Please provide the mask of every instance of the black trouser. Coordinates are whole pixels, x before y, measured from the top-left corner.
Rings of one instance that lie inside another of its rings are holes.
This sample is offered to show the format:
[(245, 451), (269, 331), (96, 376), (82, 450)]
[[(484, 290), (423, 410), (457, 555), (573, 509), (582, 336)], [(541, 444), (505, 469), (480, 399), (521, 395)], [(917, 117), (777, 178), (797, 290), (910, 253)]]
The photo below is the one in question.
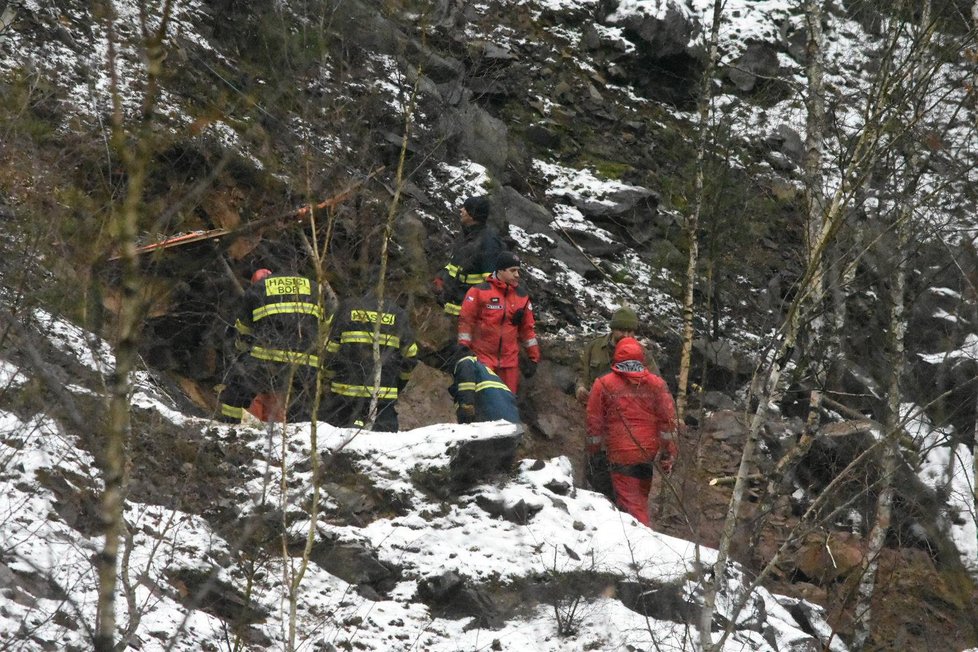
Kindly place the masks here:
[(585, 463), (585, 479), (592, 489), (604, 495), (613, 501), (615, 497), (611, 477), (611, 468), (606, 453), (602, 450), (601, 452), (587, 456)]
[[(245, 352), (231, 366), (226, 375), (225, 382), (226, 387), (220, 394), (219, 401), (223, 404), (236, 408), (248, 409), (256, 395), (266, 392), (289, 393), (289, 402), (286, 413), (289, 422), (310, 421), (313, 402), (315, 394), (317, 369), (306, 365), (286, 363), (258, 359)], [(236, 420), (225, 415), (223, 420)]]
[[(366, 424), (371, 398), (349, 397), (338, 395), (333, 395), (332, 403), (327, 421), (331, 424), (338, 427), (362, 427)], [(396, 400), (377, 400), (377, 414), (372, 431), (395, 432), (399, 430), (398, 416), (396, 410)]]
[(606, 496), (614, 502), (615, 494), (611, 477), (611, 472), (641, 479), (647, 479), (653, 477), (654, 467), (652, 462), (629, 465), (612, 464), (608, 461), (607, 455), (604, 451), (587, 457), (585, 465), (585, 478), (592, 489)]

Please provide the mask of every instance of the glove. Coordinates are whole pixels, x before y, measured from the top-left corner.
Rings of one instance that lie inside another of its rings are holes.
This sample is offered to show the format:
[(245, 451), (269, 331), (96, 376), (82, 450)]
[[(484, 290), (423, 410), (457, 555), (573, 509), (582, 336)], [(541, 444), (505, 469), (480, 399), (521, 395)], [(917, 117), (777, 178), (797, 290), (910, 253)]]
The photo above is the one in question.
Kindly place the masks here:
[(537, 362), (529, 361), (524, 365), (523, 372), (524, 377), (528, 379), (533, 377), (535, 375), (537, 368)]
[(582, 386), (578, 386), (575, 392), (575, 396), (578, 401), (582, 403), (586, 403), (588, 399), (589, 395), (589, 390)]
[(520, 326), (523, 322), (525, 314), (525, 309), (522, 308), (515, 311), (511, 318), (511, 322), (513, 325)]

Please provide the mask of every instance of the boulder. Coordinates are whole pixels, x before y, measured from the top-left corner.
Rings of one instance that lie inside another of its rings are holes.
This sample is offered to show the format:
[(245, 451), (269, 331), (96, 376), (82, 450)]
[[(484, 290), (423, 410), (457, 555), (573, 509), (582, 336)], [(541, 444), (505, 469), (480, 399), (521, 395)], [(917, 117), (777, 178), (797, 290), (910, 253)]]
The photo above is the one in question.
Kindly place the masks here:
[(517, 449), (522, 438), (522, 428), (517, 428), (515, 433), (511, 435), (457, 442), (450, 451), (451, 459), (449, 466), (448, 479), (457, 487), (471, 486), (497, 473), (509, 470), (514, 460)]
[(582, 275), (594, 269), (592, 263), (559, 232), (555, 231), (551, 225), (553, 220), (552, 214), (543, 207), (527, 199), (511, 186), (505, 186), (500, 193), (500, 202), (508, 223), (519, 227), (528, 233), (541, 234), (551, 238), (550, 249), (547, 253), (549, 258), (560, 260), (570, 269)]
[(845, 533), (832, 533), (830, 534), (813, 534), (808, 536), (794, 557), (794, 567), (817, 586), (824, 586), (846, 578), (861, 567), (865, 556), (865, 543), (853, 535)]
[(773, 46), (765, 43), (753, 43), (748, 45), (744, 53), (733, 62), (728, 71), (728, 76), (737, 88), (745, 93), (754, 90), (758, 82), (763, 79), (776, 77), (780, 69), (777, 51)]
[(667, 0), (665, 10), (655, 14), (651, 12), (621, 12), (617, 10), (604, 17), (605, 22), (621, 25), (646, 46), (648, 51), (662, 58), (688, 53), (689, 48), (694, 45), (701, 28), (698, 19), (680, 3), (673, 0)]

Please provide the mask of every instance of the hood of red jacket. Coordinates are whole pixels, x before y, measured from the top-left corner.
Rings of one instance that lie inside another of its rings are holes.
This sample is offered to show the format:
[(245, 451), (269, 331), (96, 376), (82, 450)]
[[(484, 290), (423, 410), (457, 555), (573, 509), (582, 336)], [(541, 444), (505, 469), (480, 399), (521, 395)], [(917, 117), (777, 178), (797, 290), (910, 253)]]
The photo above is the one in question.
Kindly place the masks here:
[(642, 362), (644, 366), (645, 354), (644, 349), (640, 343), (635, 339), (631, 337), (623, 337), (618, 342), (615, 348), (613, 362), (617, 363), (632, 360)]

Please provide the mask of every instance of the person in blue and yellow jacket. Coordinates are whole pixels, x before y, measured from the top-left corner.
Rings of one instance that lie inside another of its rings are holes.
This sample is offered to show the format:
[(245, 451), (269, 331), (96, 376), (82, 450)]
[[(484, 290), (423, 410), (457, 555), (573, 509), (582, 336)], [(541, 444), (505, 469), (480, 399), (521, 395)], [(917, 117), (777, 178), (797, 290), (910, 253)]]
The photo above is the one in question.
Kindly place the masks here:
[[(341, 427), (364, 427), (368, 425), (370, 404), (376, 394), (377, 407), (373, 430), (395, 433), (399, 428), (396, 405), (400, 392), (404, 389), (417, 362), (417, 347), (407, 313), (392, 300), (385, 300), (382, 307), (372, 292), (360, 298), (343, 301), (334, 316), (326, 349), (325, 376), (332, 392), (329, 423)], [(381, 366), (377, 376), (377, 363)]]
[(504, 248), (503, 242), (495, 228), (488, 224), (490, 204), (487, 196), (474, 196), (466, 199), (460, 210), (460, 220), (462, 231), (453, 246), (449, 263), (438, 271), (432, 283), (436, 298), (446, 314), (453, 316), (459, 315), (462, 300), (470, 288), (485, 281), (495, 269), (494, 265), (499, 254)]
[(243, 308), (235, 324), (237, 335), (236, 347), (241, 354), (229, 370), (219, 401), (222, 420), (234, 422), (250, 421), (247, 409), (256, 395), (269, 392), (288, 396), (286, 414), (290, 421), (310, 420), (319, 362), (317, 351), (319, 328), (323, 318), (323, 311), (316, 282), (303, 276), (276, 274), (267, 269), (260, 269), (253, 274), (251, 286), (245, 294)]
[(454, 356), (453, 375), (453, 384), (448, 388), (455, 404), (458, 423), (468, 423), (503, 420), (515, 423), (521, 423), (515, 397), (507, 385), (469, 350), (459, 346)]

